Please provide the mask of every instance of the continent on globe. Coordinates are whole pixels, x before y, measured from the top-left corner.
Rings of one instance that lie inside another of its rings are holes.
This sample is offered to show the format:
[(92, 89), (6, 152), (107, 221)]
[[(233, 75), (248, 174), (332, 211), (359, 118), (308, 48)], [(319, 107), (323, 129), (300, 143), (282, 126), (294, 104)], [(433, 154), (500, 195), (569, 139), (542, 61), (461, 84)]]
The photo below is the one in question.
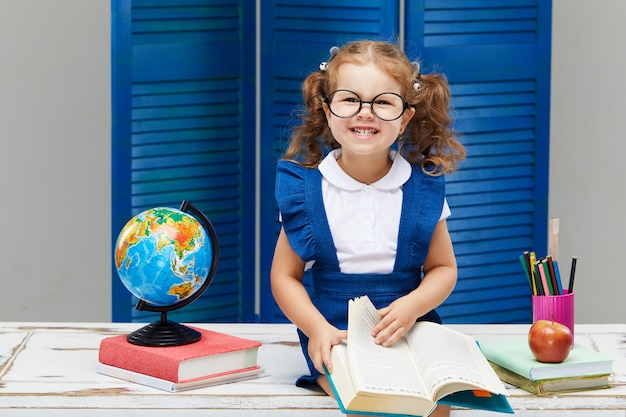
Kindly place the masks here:
[(157, 306), (167, 306), (175, 304), (188, 298), (200, 288), (209, 275), (213, 256), (213, 249), (203, 226), (197, 219), (185, 212), (174, 208), (160, 207), (144, 211), (136, 215), (124, 226), (117, 239), (114, 258), (118, 274), (123, 284), (133, 295), (147, 303)]

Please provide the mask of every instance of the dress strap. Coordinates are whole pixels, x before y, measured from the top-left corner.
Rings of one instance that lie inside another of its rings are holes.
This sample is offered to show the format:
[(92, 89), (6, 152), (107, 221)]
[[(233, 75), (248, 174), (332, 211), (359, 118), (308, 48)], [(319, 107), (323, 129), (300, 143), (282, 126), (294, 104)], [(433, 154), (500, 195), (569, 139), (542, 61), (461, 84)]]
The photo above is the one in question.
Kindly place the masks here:
[(414, 166), (411, 177), (403, 187), (403, 203), (398, 235), (398, 243), (394, 271), (402, 271), (415, 270), (421, 267), (425, 260), (433, 233), (442, 213), (445, 195), (445, 180), (443, 176), (431, 176), (426, 174), (418, 167)]

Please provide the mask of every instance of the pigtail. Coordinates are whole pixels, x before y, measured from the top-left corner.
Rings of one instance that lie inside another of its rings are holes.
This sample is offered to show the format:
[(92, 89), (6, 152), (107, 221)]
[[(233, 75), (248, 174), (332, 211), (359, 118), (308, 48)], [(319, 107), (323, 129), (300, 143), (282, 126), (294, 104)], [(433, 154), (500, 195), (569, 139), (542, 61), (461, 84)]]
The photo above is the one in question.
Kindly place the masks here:
[(284, 155), (284, 159), (288, 159), (308, 167), (314, 167), (318, 165), (324, 157), (324, 153), (322, 145), (329, 148), (337, 147), (330, 133), (323, 107), (324, 87), (326, 80), (326, 73), (321, 70), (309, 75), (302, 84), (302, 92), (304, 107), (300, 116), (302, 121), (301, 125), (294, 128), (291, 142)]
[(404, 134), (399, 140), (399, 144), (406, 159), (413, 163), (420, 163), (423, 170), (433, 175), (440, 175), (451, 172), (457, 169), (459, 163), (465, 158), (466, 152), (462, 144), (457, 141), (452, 126), (452, 120), (449, 114), (450, 92), (447, 80), (443, 74), (421, 74), (414, 80), (415, 98), (416, 102), (413, 106), (416, 111)]

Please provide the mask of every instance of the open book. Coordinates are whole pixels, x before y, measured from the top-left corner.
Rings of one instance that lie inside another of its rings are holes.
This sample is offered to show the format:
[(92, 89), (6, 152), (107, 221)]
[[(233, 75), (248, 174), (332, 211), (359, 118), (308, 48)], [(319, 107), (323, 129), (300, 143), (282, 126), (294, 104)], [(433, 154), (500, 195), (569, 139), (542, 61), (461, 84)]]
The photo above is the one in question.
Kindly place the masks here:
[(336, 345), (331, 349), (332, 371), (327, 373), (340, 407), (344, 413), (373, 414), (393, 414), (425, 416), (432, 412), (438, 403), (470, 408), (513, 413), (506, 396), (506, 389), (482, 354), (473, 338), (444, 326), (430, 322), (418, 322), (402, 339), (389, 348), (375, 344), (371, 332), (381, 318), (368, 296), (350, 300), (347, 344)]

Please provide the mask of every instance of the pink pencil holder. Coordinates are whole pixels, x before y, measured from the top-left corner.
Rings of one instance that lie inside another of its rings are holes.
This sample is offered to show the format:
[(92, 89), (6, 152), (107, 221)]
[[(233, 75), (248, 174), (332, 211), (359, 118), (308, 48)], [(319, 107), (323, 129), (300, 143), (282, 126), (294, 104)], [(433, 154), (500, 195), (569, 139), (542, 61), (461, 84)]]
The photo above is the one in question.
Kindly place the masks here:
[(546, 320), (558, 322), (568, 327), (574, 336), (574, 293), (567, 293), (563, 295), (532, 296), (533, 323), (539, 320)]

